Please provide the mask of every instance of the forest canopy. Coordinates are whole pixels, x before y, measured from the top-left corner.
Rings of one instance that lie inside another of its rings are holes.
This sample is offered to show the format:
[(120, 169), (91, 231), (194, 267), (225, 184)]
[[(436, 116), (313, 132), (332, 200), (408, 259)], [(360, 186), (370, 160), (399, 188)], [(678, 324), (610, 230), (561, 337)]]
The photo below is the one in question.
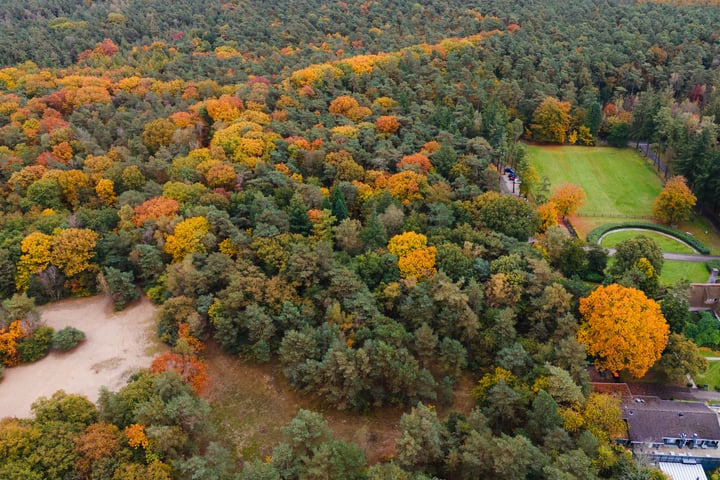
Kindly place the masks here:
[[(173, 348), (118, 392), (103, 391), (98, 406), (64, 392), (36, 403), (33, 419), (2, 421), (0, 430), (0, 476), (23, 478), (162, 478), (652, 478), (614, 445), (623, 428), (617, 399), (589, 392), (586, 345), (592, 291), (599, 281), (617, 281), (651, 307), (663, 335), (651, 347), (653, 361), (666, 351), (668, 327), (678, 345), (683, 329), (644, 295), (658, 295), (662, 256), (644, 242), (606, 272), (607, 252), (586, 246), (557, 225), (584, 201), (585, 193), (569, 183), (550, 195), (549, 186), (527, 163), (524, 142), (625, 146), (649, 142), (665, 161), (668, 175), (683, 176), (685, 197), (714, 219), (720, 206), (718, 123), (720, 119), (720, 9), (690, 2), (509, 1), (379, 2), (102, 1), (34, 0), (26, 3), (0, 2), (0, 236), (0, 363), (10, 366), (41, 339), (33, 304), (106, 291), (120, 310), (143, 293), (159, 307), (158, 336)], [(247, 362), (270, 363), (295, 392), (323, 407), (362, 413), (389, 406), (405, 408), (396, 445), (382, 463), (371, 466), (359, 446), (336, 439), (321, 416), (302, 409), (283, 433), (283, 440), (243, 459), (218, 433), (204, 427), (211, 407), (201, 397), (209, 386), (203, 352), (207, 342)], [(509, 168), (523, 179), (518, 196), (501, 193), (499, 178)], [(454, 395), (469, 379), (471, 407), (455, 412)], [(48, 459), (26, 454), (43, 446), (65, 460), (48, 473)], [(651, 366), (599, 361), (599, 365), (641, 374)]]

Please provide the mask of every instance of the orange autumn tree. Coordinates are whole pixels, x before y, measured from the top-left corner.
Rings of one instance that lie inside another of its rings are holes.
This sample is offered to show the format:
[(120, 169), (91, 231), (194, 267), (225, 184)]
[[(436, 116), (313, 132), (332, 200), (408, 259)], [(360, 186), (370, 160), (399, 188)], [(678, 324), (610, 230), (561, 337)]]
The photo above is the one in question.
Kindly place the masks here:
[(154, 359), (151, 365), (151, 371), (154, 373), (162, 373), (166, 371), (175, 371), (180, 375), (184, 383), (189, 384), (197, 394), (201, 394), (205, 389), (208, 383), (207, 368), (204, 362), (199, 358), (193, 354), (169, 352)]
[(22, 322), (19, 320), (15, 320), (6, 327), (0, 329), (0, 366), (7, 366), (9, 367), (17, 365), (20, 361), (19, 353), (17, 350), (17, 344), (26, 334), (22, 326)]
[(163, 197), (157, 197), (148, 200), (139, 205), (134, 208), (134, 216), (133, 220), (135, 225), (139, 227), (143, 225), (146, 220), (157, 220), (164, 217), (168, 219), (174, 218), (177, 214), (179, 210), (179, 204), (176, 200)]
[(586, 195), (583, 189), (578, 185), (570, 183), (564, 183), (555, 189), (549, 201), (553, 203), (559, 215), (564, 218), (571, 216), (582, 206), (586, 198)]
[(392, 196), (399, 199), (403, 205), (408, 206), (416, 200), (421, 200), (423, 197), (422, 191), (427, 185), (427, 178), (424, 176), (412, 170), (404, 170), (390, 176), (387, 180), (387, 186), (389, 191)]
[(586, 346), (588, 352), (595, 357), (595, 365), (604, 370), (615, 371), (626, 369), (637, 378), (641, 378), (660, 357), (667, 344), (669, 333), (669, 326), (662, 313), (658, 303), (646, 297), (642, 291), (615, 284), (599, 287), (587, 297), (580, 300), (580, 312), (584, 320), (577, 333), (578, 341)]
[(149, 441), (145, 433), (145, 425), (139, 424), (132, 424), (124, 428), (124, 432), (128, 440), (128, 445), (133, 448), (139, 448), (147, 449), (149, 445)]
[(387, 115), (383, 116), (380, 116), (376, 119), (375, 124), (379, 132), (380, 132), (389, 136), (397, 132), (401, 125), (399, 121), (396, 116), (392, 115)]
[(91, 478), (91, 474), (95, 466), (112, 458), (122, 447), (122, 434), (118, 427), (112, 424), (100, 422), (88, 426), (83, 433), (74, 438), (75, 450), (79, 455), (75, 462), (75, 466), (80, 474), (80, 478)]
[(400, 171), (409, 169), (417, 172), (425, 176), (432, 167), (432, 165), (428, 157), (422, 154), (414, 154), (405, 156), (397, 163), (397, 167)]
[(654, 201), (652, 213), (654, 217), (665, 224), (675, 225), (689, 218), (692, 209), (695, 205), (697, 199), (687, 185), (686, 180), (683, 176), (673, 176), (667, 181), (663, 190)]

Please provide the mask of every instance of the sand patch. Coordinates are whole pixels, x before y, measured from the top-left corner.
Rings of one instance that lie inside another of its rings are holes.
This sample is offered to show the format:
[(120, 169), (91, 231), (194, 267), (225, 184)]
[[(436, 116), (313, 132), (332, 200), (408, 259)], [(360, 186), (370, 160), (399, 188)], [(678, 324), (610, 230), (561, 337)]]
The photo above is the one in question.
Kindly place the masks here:
[(132, 373), (149, 366), (154, 355), (163, 350), (154, 334), (156, 308), (144, 297), (122, 312), (113, 312), (109, 296), (97, 296), (89, 298), (65, 300), (41, 307), (41, 322), (58, 330), (70, 325), (85, 332), (86, 340), (72, 351), (65, 353), (52, 353), (38, 362), (6, 369), (4, 378), (0, 383), (0, 418), (8, 416), (27, 417), (31, 415), (31, 404), (41, 396), (49, 397), (56, 391), (62, 389), (69, 393), (85, 395), (93, 402), (97, 401), (101, 385), (115, 391), (124, 386)]

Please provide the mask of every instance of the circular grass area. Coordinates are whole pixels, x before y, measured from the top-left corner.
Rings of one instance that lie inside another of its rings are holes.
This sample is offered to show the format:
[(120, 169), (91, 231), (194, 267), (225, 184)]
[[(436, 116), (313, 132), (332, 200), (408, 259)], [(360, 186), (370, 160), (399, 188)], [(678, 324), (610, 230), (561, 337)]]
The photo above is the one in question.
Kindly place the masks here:
[(635, 229), (628, 229), (626, 230), (618, 230), (609, 232), (601, 238), (600, 245), (606, 248), (613, 248), (620, 242), (642, 235), (650, 238), (655, 241), (663, 252), (672, 253), (684, 253), (693, 254), (697, 253), (696, 251), (684, 243), (668, 235), (649, 230)]

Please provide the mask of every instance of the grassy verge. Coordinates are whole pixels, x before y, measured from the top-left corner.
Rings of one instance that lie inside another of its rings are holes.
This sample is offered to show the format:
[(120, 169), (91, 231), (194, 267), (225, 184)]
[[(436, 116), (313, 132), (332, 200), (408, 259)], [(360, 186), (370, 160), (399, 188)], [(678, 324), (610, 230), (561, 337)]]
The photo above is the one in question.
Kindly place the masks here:
[(708, 363), (708, 367), (706, 371), (701, 374), (696, 375), (694, 379), (697, 385), (701, 387), (706, 384), (708, 385), (708, 389), (714, 390), (720, 387), (720, 361), (712, 361)]
[(700, 354), (705, 357), (720, 357), (720, 351), (714, 351), (707, 347), (699, 347)]
[(620, 242), (636, 237), (641, 234), (654, 240), (663, 252), (684, 253), (696, 253), (694, 250), (674, 239), (660, 233), (649, 231), (625, 230), (612, 232), (604, 236), (601, 242), (602, 247), (613, 248)]
[(687, 262), (671, 260), (665, 260), (660, 278), (661, 285), (672, 285), (684, 279), (694, 283), (702, 283), (707, 281), (709, 275), (705, 263), (701, 262)]

